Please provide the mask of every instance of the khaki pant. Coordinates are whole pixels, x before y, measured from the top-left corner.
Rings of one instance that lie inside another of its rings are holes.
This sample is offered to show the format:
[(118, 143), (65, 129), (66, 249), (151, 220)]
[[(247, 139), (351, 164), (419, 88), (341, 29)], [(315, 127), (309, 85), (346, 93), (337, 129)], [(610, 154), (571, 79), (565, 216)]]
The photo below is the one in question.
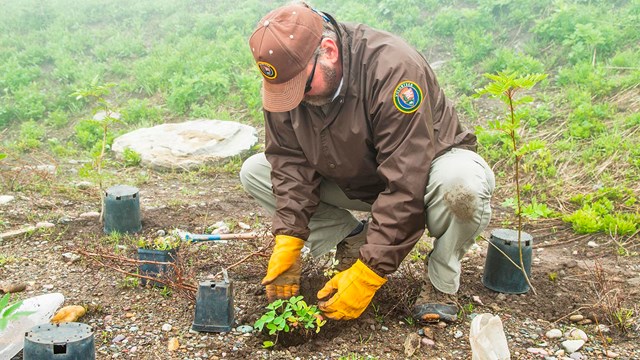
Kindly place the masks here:
[[(454, 293), (458, 291), (461, 269), (460, 260), (473, 243), (475, 238), (487, 227), (491, 217), (490, 199), (495, 186), (494, 175), (487, 163), (475, 152), (462, 149), (452, 149), (439, 157), (432, 163), (429, 182), (427, 186), (424, 200), (425, 208), (425, 223), (430, 235), (435, 238), (434, 248), (429, 258), (428, 275), (433, 285), (439, 290), (446, 293)], [(372, 207), (363, 201), (349, 199), (335, 183), (323, 179), (320, 188), (320, 203), (309, 224), (310, 234), (305, 245), (309, 247), (313, 256), (319, 256), (331, 250), (358, 225), (358, 221), (349, 210), (370, 211)], [(275, 198), (272, 192), (270, 177), (271, 167), (263, 153), (252, 156), (244, 162), (240, 174), (241, 181), (245, 189), (272, 215), (275, 211)]]

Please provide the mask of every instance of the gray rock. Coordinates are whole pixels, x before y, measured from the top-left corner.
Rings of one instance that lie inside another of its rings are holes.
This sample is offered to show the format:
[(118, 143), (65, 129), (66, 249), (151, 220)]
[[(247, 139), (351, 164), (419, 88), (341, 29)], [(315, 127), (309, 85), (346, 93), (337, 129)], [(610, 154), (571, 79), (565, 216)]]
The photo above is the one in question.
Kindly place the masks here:
[(113, 143), (112, 149), (120, 157), (126, 148), (128, 148), (140, 154), (143, 164), (157, 169), (182, 169), (186, 170), (208, 163), (214, 163), (239, 154), (252, 148), (258, 141), (257, 131), (253, 127), (230, 121), (199, 119), (181, 123), (164, 124), (149, 128), (142, 128), (116, 138)]
[(44, 221), (43, 222), (39, 222), (34, 226), (38, 229), (45, 228), (52, 228), (56, 225), (50, 222)]
[(248, 325), (241, 325), (236, 328), (236, 331), (243, 333), (243, 334), (250, 333), (253, 331), (253, 327)]
[(545, 335), (548, 339), (557, 339), (562, 337), (562, 331), (558, 329), (552, 329), (548, 331), (547, 331)]
[(585, 341), (583, 340), (567, 340), (563, 342), (562, 341), (562, 345), (564, 349), (565, 349), (567, 353), (571, 354), (580, 350), (585, 343)]
[(11, 202), (15, 199), (15, 197), (10, 195), (0, 195), (0, 205), (5, 205)]
[(410, 333), (405, 340), (404, 345), (404, 352), (407, 357), (411, 357), (420, 347), (421, 343), (421, 337), (416, 333)]
[(74, 263), (82, 258), (80, 256), (72, 252), (62, 253), (63, 260), (68, 263)]

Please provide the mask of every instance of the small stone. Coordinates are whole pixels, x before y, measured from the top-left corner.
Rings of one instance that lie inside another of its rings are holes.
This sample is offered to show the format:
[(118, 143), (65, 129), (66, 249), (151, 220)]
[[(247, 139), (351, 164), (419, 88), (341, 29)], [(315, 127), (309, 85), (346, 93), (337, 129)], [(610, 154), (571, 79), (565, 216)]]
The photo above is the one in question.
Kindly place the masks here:
[(502, 293), (501, 293), (495, 298), (500, 301), (504, 301), (507, 300), (507, 295), (506, 295)]
[(557, 339), (562, 337), (562, 331), (558, 329), (552, 329), (548, 331), (547, 331), (545, 335), (548, 339)]
[(593, 323), (594, 322), (590, 319), (585, 319), (578, 321), (577, 324), (580, 325), (588, 325)]
[(528, 352), (532, 354), (542, 355), (545, 356), (549, 355), (547, 351), (541, 348), (528, 348), (527, 351)]
[(35, 225), (37, 229), (48, 228), (52, 228), (56, 225), (50, 222), (44, 221), (43, 222), (39, 222)]
[(431, 340), (433, 339), (426, 338), (422, 338), (421, 340), (421, 344), (424, 346), (432, 347), (435, 346), (435, 341)]
[(161, 329), (163, 330), (161, 331), (168, 332), (172, 330), (172, 325), (165, 323), (166, 324), (163, 324)]
[(168, 349), (169, 351), (173, 351), (177, 350), (180, 346), (178, 339), (174, 337), (173, 337), (169, 339), (168, 344)]
[(569, 319), (572, 322), (576, 322), (580, 321), (584, 319), (584, 316), (579, 314), (575, 314), (570, 316)]
[(569, 356), (570, 359), (577, 360), (582, 360), (586, 358), (580, 353), (578, 352), (574, 352), (576, 353), (571, 353)]
[(0, 205), (5, 205), (11, 202), (15, 199), (15, 197), (10, 195), (0, 195)]
[(244, 334), (250, 333), (254, 330), (252, 326), (248, 325), (241, 325), (236, 328), (236, 331), (240, 332)]
[(125, 336), (121, 334), (120, 334), (115, 337), (114, 337), (112, 341), (113, 343), (117, 343), (122, 342), (125, 338)]
[(139, 327), (135, 326), (131, 326), (133, 327), (130, 327), (129, 331), (132, 332), (137, 332), (139, 329)]
[(583, 330), (579, 329), (572, 329), (565, 333), (565, 337), (569, 340), (581, 340), (585, 342), (589, 341), (588, 340), (588, 336)]
[(389, 328), (385, 326), (381, 326), (381, 331), (389, 331)]
[(594, 329), (594, 331), (599, 332), (606, 333), (610, 332), (610, 327), (604, 324), (598, 324)]
[(101, 213), (93, 211), (95, 212), (86, 212), (79, 215), (80, 218), (96, 218), (100, 216), (100, 214)]
[(616, 358), (620, 356), (619, 354), (610, 350), (607, 350), (606, 352), (606, 356), (609, 358)]
[(135, 313), (134, 313), (129, 312), (125, 314), (126, 319), (127, 318), (131, 318), (135, 316)]
[(459, 330), (457, 330), (454, 334), (454, 338), (459, 339), (457, 338), (461, 338), (463, 336), (463, 332)]
[(445, 328), (449, 325), (446, 322), (442, 321), (440, 321), (436, 326), (439, 328)]
[(594, 241), (589, 241), (587, 244), (587, 246), (591, 248), (596, 248), (600, 246)]
[(434, 340), (435, 340), (435, 338), (434, 333), (432, 328), (428, 327), (423, 327), (421, 330), (423, 331), (423, 335), (427, 338)]
[(52, 290), (54, 287), (54, 285), (50, 284), (46, 284), (41, 287), (45, 290)]
[(90, 189), (93, 185), (94, 184), (88, 181), (81, 181), (77, 183), (75, 185), (77, 189), (84, 190)]
[(562, 342), (562, 345), (565, 350), (570, 354), (577, 352), (579, 350), (584, 346), (585, 342), (584, 340), (567, 340)]
[(81, 256), (77, 254), (71, 252), (67, 252), (62, 254), (63, 261), (67, 262), (68, 263), (74, 263), (81, 259)]

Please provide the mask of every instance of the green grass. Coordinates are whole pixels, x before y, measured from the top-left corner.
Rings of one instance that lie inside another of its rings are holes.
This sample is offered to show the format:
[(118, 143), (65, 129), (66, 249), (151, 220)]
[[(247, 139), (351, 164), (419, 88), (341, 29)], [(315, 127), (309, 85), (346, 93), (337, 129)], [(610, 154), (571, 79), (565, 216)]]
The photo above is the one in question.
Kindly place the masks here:
[[(44, 153), (59, 159), (70, 157), (90, 158), (100, 140), (100, 129), (86, 119), (92, 119), (92, 105), (69, 95), (88, 86), (96, 76), (99, 83), (117, 83), (106, 100), (121, 113), (122, 123), (111, 129), (108, 144), (118, 135), (140, 127), (204, 117), (235, 121), (262, 127), (260, 80), (246, 41), (258, 20), (271, 9), (283, 3), (246, 0), (239, 4), (199, 1), (143, 0), (132, 3), (128, 1), (12, 0), (3, 2), (0, 35), (0, 149), (11, 157)], [(637, 0), (591, 1), (557, 0), (370, 0), (356, 1), (316, 0), (312, 5), (335, 15), (339, 21), (362, 22), (400, 35), (424, 54), (429, 62), (442, 61), (435, 71), (449, 98), (458, 105), (460, 117), (472, 127), (487, 127), (487, 121), (503, 115), (469, 97), (486, 83), (482, 74), (503, 71), (550, 74), (533, 95), (538, 100), (523, 110), (524, 131), (519, 136), (526, 140), (543, 139), (547, 144), (544, 150), (523, 160), (526, 179), (532, 185), (524, 200), (530, 204), (534, 198), (550, 206), (566, 202), (565, 217), (577, 211), (588, 211), (569, 201), (572, 196), (587, 195), (594, 184), (635, 189), (640, 178), (640, 123), (637, 86), (640, 80), (640, 4)], [(511, 176), (504, 136), (478, 128), (480, 152), (494, 167), (501, 188)], [(618, 200), (611, 200), (621, 216), (636, 217), (639, 205), (626, 206)], [(218, 171), (238, 172), (239, 159), (230, 159)], [(136, 154), (129, 153), (127, 165), (137, 164)], [(34, 187), (10, 184), (11, 188), (26, 190)]]

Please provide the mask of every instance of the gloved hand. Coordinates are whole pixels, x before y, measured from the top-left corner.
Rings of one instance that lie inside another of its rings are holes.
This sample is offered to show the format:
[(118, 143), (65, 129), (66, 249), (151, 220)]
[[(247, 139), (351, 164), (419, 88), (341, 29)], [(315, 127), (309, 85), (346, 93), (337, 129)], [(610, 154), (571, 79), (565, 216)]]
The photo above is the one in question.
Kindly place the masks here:
[(288, 299), (292, 296), (298, 295), (300, 282), (301, 270), (300, 253), (305, 241), (296, 237), (284, 235), (277, 235), (275, 238), (275, 244), (274, 249), (269, 261), (267, 273), (263, 279), (261, 284), (266, 285), (266, 293), (269, 303), (277, 299)]
[(326, 283), (324, 287), (317, 293), (317, 297), (321, 300), (333, 294), (329, 300), (318, 302), (319, 309), (329, 318), (336, 320), (350, 320), (359, 317), (369, 304), (377, 290), (386, 283), (386, 279), (381, 277), (359, 260), (348, 269), (339, 273)]

